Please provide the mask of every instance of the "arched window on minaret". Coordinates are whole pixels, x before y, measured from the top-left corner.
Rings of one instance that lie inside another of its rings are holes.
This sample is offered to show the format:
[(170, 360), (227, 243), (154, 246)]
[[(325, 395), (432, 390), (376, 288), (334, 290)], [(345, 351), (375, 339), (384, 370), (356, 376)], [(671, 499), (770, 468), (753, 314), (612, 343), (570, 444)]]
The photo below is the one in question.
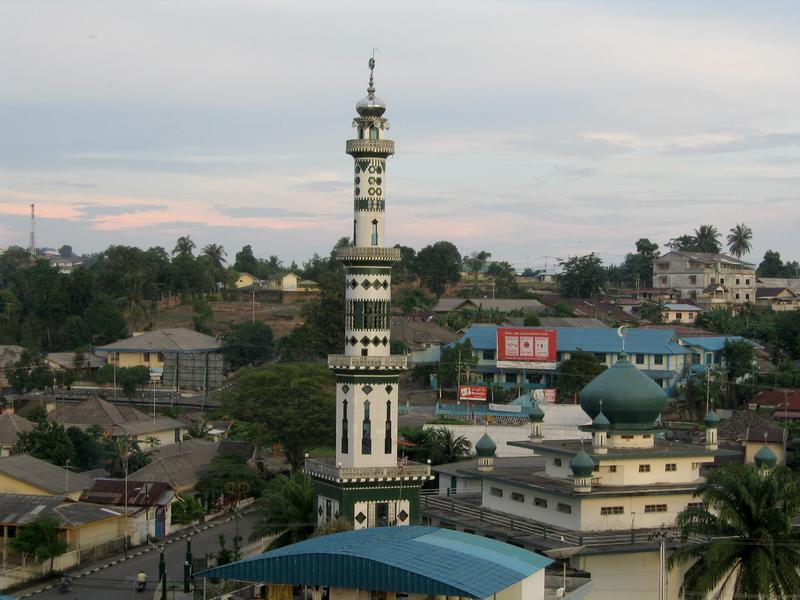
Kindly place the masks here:
[(378, 245), (378, 222), (375, 218), (372, 222), (372, 226), (371, 243), (374, 247)]
[(353, 224), (353, 246), (356, 246), (356, 237), (357, 223), (356, 219), (354, 219)]
[(386, 405), (385, 439), (385, 454), (391, 454), (393, 444), (392, 433), (391, 409), (392, 405), (391, 400), (387, 400)]
[(372, 446), (371, 443), (371, 432), (370, 409), (370, 403), (368, 399), (364, 403), (364, 418), (362, 428), (362, 454), (366, 455), (370, 455)]
[(341, 454), (348, 454), (348, 447), (349, 443), (348, 436), (348, 421), (347, 416), (348, 402), (345, 398), (342, 405), (342, 423), (341, 446)]
[(370, 140), (377, 140), (379, 139), (378, 128), (374, 126), (370, 128), (369, 132), (369, 136)]

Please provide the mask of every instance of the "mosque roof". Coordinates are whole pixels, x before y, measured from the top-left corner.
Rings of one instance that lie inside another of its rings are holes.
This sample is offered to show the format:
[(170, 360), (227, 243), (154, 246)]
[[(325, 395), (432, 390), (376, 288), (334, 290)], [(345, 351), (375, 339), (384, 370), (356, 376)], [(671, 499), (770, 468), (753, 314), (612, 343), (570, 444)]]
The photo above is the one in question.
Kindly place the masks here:
[(554, 561), (524, 549), (473, 534), (422, 526), (405, 526), (362, 529), (314, 538), (253, 557), (200, 572), (199, 576), (247, 581), (297, 585), (317, 585), (351, 589), (394, 591), (412, 594), (459, 596), (478, 599), (490, 597), (540, 571)]
[(480, 457), (490, 457), (494, 455), (497, 448), (497, 446), (488, 433), (484, 433), (475, 445), (476, 454)]
[(774, 467), (777, 463), (777, 457), (773, 450), (771, 449), (765, 444), (754, 454), (754, 461), (757, 467), (761, 468), (764, 467)]

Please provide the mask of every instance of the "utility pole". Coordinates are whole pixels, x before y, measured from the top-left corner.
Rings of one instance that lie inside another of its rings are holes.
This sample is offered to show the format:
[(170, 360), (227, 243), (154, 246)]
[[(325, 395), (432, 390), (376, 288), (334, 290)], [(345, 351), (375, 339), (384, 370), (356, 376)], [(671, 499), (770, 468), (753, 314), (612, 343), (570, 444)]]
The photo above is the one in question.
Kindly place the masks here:
[(184, 566), (184, 584), (183, 589), (184, 593), (190, 593), (190, 584), (192, 576), (192, 566), (193, 560), (191, 546), (191, 535), (187, 539), (187, 543), (185, 559)]
[(166, 570), (166, 566), (164, 552), (164, 545), (160, 546), (159, 571), (159, 587), (161, 585), (160, 600), (167, 600)]
[(255, 291), (254, 288), (251, 292), (252, 296), (251, 304), (252, 318), (252, 322), (254, 325), (255, 321)]

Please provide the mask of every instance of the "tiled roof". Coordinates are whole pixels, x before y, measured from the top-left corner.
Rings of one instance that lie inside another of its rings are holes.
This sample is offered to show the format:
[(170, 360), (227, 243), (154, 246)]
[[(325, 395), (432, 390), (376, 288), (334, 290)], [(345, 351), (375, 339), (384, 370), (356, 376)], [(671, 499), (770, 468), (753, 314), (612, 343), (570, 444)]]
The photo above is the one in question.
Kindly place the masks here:
[(796, 296), (796, 295), (790, 288), (786, 287), (760, 287), (756, 289), (756, 298), (773, 298), (778, 296), (784, 292), (788, 292), (792, 298)]
[(188, 352), (214, 352), (219, 350), (221, 344), (216, 338), (185, 328), (165, 328), (151, 331), (96, 348), (97, 352), (173, 352), (177, 353)]
[(681, 341), (685, 344), (691, 346), (695, 346), (707, 351), (713, 352), (720, 351), (724, 348), (727, 341), (745, 341), (750, 343), (755, 347), (760, 347), (752, 341), (740, 336), (705, 336), (699, 337), (681, 336)]
[(63, 468), (25, 454), (20, 454), (0, 458), (0, 474), (4, 475), (56, 495), (78, 491), (82, 491), (92, 486), (92, 480), (85, 475), (68, 471)]
[(0, 445), (5, 447), (16, 445), (19, 432), (27, 432), (35, 429), (35, 424), (25, 418), (13, 413), (4, 413), (0, 415)]
[(112, 403), (98, 397), (91, 397), (77, 404), (62, 404), (47, 416), (49, 421), (67, 426), (75, 426), (83, 428), (94, 426), (103, 427), (113, 435), (137, 435), (152, 432), (186, 427), (181, 421), (164, 416), (158, 416), (154, 419), (136, 408)]
[[(96, 479), (90, 489), (83, 493), (81, 501), (99, 504), (107, 504), (123, 506), (147, 506), (166, 505), (174, 496), (174, 492), (170, 484), (163, 482), (131, 481), (125, 482), (124, 480), (104, 478)], [(127, 488), (127, 503), (125, 500)]]
[(745, 434), (742, 439), (748, 442), (754, 442), (783, 443), (786, 430), (780, 427), (760, 426), (756, 426), (752, 427), (748, 427)]
[(177, 491), (194, 488), (203, 471), (217, 454), (217, 443), (208, 440), (192, 439), (186, 441), (158, 448), (152, 454), (152, 462), (141, 469), (129, 475), (129, 481), (157, 481), (169, 483)]
[(536, 299), (500, 299), (478, 298), (441, 298), (433, 308), (433, 312), (449, 312), (460, 308), (465, 305), (470, 308), (476, 308), (481, 307), (485, 310), (489, 310), (496, 309), (503, 313), (515, 310), (528, 310), (536, 312), (540, 311), (544, 309), (544, 305)]
[(663, 305), (665, 309), (673, 311), (685, 311), (689, 312), (696, 311), (702, 311), (702, 309), (696, 306), (691, 304), (673, 303), (667, 303)]
[(84, 502), (72, 502), (58, 496), (50, 496), (15, 494), (0, 494), (0, 523), (8, 525), (25, 525), (43, 516), (54, 517), (65, 527), (77, 527), (85, 524), (99, 521), (124, 514), (124, 508), (111, 510), (106, 507)]
[(459, 337), (456, 334), (434, 322), (420, 321), (416, 321), (405, 319), (400, 319), (392, 323), (391, 328), (391, 339), (400, 340), (408, 344), (412, 350), (424, 348), (424, 344), (438, 343), (444, 345), (451, 343)]
[(750, 267), (755, 269), (755, 265), (722, 253), (715, 253), (688, 251), (671, 251), (657, 258), (654, 260), (662, 259), (670, 255), (678, 256), (709, 264), (715, 264), (721, 262), (730, 264)]

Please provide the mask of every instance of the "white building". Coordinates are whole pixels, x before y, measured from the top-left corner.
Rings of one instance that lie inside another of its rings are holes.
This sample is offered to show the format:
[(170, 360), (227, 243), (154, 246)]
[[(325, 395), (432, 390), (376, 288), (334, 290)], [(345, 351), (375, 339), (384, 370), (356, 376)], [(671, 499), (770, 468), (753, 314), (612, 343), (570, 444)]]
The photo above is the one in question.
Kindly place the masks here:
[(668, 288), (676, 290), (682, 298), (691, 298), (705, 307), (736, 305), (755, 302), (756, 275), (754, 265), (727, 255), (721, 254), (686, 251), (673, 251), (653, 259), (653, 286), (659, 288)]

